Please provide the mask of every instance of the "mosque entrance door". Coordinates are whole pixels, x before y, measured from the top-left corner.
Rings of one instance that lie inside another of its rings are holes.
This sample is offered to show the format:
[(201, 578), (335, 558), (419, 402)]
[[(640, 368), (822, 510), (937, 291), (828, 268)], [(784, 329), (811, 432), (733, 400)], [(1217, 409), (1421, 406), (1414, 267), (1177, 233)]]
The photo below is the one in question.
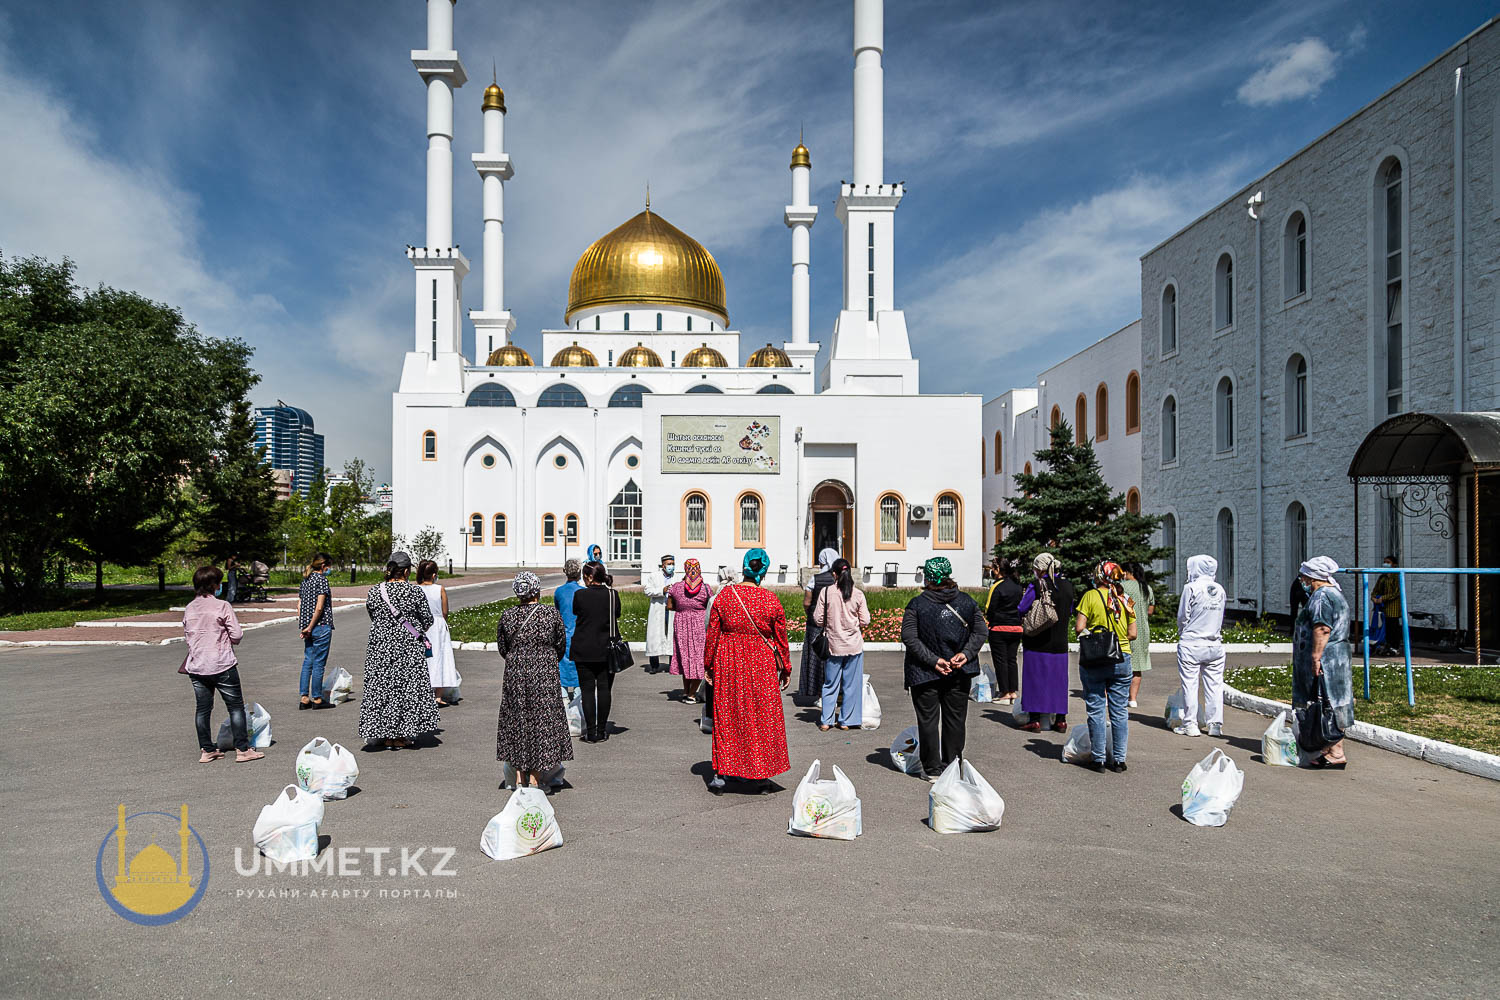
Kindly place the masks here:
[(608, 510), (609, 536), (609, 562), (638, 566), (641, 562), (641, 548), (643, 496), (635, 481), (631, 478), (611, 501)]
[(839, 480), (822, 481), (812, 492), (809, 503), (811, 513), (813, 542), (812, 561), (824, 548), (833, 548), (855, 565), (854, 500), (852, 490)]

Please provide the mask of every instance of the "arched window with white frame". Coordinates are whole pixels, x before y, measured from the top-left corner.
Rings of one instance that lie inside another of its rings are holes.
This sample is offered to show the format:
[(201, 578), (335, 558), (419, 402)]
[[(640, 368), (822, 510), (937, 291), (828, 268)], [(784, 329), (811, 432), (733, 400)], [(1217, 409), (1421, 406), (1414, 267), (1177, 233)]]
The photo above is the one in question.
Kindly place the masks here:
[(1294, 501), (1287, 508), (1285, 516), (1285, 533), (1287, 549), (1286, 564), (1290, 573), (1295, 574), (1297, 567), (1307, 560), (1309, 551), (1308, 520), (1306, 508), (1300, 502)]
[(1305, 437), (1310, 430), (1309, 405), (1308, 364), (1304, 356), (1299, 353), (1291, 356), (1286, 365), (1284, 392), (1285, 422), (1285, 435), (1288, 440)]
[(1165, 357), (1176, 353), (1178, 349), (1178, 296), (1175, 284), (1169, 283), (1162, 290), (1160, 322), (1160, 354)]
[(493, 517), (492, 521), (493, 525), (492, 540), (492, 544), (497, 545), (506, 545), (508, 541), (507, 526), (507, 516), (503, 513), (496, 513)]
[(1288, 218), (1283, 234), (1282, 256), (1283, 260), (1283, 297), (1287, 302), (1307, 293), (1309, 285), (1308, 224), (1305, 214), (1298, 209)]
[(1214, 281), (1214, 332), (1223, 331), (1233, 326), (1235, 320), (1233, 259), (1227, 252), (1220, 255), (1215, 268)]
[(1177, 417), (1177, 404), (1174, 396), (1169, 395), (1163, 400), (1161, 418), (1161, 461), (1165, 466), (1177, 462), (1178, 446)]
[(557, 521), (555, 515), (551, 513), (546, 513), (542, 519), (542, 537), (541, 544), (546, 545), (555, 545), (557, 536)]
[(1377, 173), (1375, 217), (1376, 298), (1381, 310), (1376, 346), (1379, 362), (1376, 369), (1383, 377), (1386, 415), (1395, 415), (1403, 411), (1405, 358), (1404, 343), (1405, 315), (1404, 275), (1406, 270), (1405, 221), (1402, 165), (1399, 159), (1391, 156)]
[(437, 436), (435, 431), (431, 430), (426, 430), (422, 437), (422, 459), (425, 461), (435, 461), (437, 457)]
[(485, 529), (485, 517), (480, 513), (473, 513), (470, 517), (470, 530), (469, 545), (480, 545), (484, 544)]
[(1223, 587), (1229, 599), (1233, 600), (1237, 593), (1235, 582), (1236, 531), (1233, 512), (1227, 508), (1222, 508), (1218, 513), (1216, 525), (1218, 568), (1218, 580)]
[(1220, 378), (1215, 388), (1214, 401), (1215, 449), (1220, 454), (1232, 452), (1235, 447), (1235, 415), (1234, 384), (1232, 379), (1227, 375)]

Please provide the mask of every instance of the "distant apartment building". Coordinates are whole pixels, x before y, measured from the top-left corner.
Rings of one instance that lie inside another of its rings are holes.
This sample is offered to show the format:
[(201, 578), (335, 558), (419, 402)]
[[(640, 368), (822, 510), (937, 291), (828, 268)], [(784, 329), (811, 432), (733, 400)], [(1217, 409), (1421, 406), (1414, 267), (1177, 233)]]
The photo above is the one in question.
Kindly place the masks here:
[(308, 412), (278, 400), (276, 406), (256, 408), (256, 445), (266, 447), (266, 458), (273, 470), (283, 470), (291, 474), (290, 490), (306, 497), (313, 481), (324, 469), (324, 436), (315, 432), (313, 419)]

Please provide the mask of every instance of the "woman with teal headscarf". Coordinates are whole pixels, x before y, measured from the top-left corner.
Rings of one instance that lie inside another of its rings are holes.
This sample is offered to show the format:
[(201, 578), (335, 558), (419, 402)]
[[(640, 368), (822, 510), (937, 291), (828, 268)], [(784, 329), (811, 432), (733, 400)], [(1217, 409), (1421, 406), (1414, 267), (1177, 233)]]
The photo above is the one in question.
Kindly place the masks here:
[(781, 695), (791, 675), (785, 612), (777, 596), (760, 586), (771, 563), (765, 550), (756, 547), (744, 555), (743, 583), (727, 585), (718, 592), (708, 616), (704, 657), (705, 674), (713, 687), (714, 722), (712, 742), (713, 777), (708, 787), (715, 795), (724, 793), (727, 776), (754, 781), (762, 791), (770, 789), (768, 778), (790, 770)]
[(919, 748), (924, 775), (931, 782), (955, 759), (962, 756), (966, 740), (966, 715), (972, 677), (979, 672), (978, 654), (988, 634), (988, 624), (975, 602), (954, 584), (950, 560), (934, 556), (921, 566), (926, 587), (908, 603), (903, 614), (901, 635), (905, 650), (904, 667), (905, 685), (910, 691), (917, 720)]

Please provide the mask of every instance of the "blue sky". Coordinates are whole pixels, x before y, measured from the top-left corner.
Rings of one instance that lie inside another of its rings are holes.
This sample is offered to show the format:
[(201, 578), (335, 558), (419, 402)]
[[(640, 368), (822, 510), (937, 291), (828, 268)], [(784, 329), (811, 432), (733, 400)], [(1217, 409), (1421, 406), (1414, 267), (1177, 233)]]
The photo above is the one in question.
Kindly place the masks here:
[[(388, 475), (390, 395), (411, 337), (411, 273), (402, 248), (423, 241), (425, 98), (407, 53), (426, 44), (424, 5), (417, 1), (76, 3), (10, 5), (0, 22), (0, 251), (74, 258), (82, 281), (131, 288), (177, 305), (206, 332), (250, 341), (263, 379), (256, 403), (282, 398), (313, 412), (332, 466), (357, 454)], [(1435, 57), (1490, 16), (1478, 3), (1361, 3), (1315, 0), (1265, 4), (975, 3), (942, 0), (886, 4), (886, 177), (910, 188), (897, 216), (897, 307), (905, 308), (926, 391), (996, 394), (1139, 316), (1139, 255)], [(852, 35), (849, 0), (559, 0), (519, 3), (458, 0), (455, 39), (472, 79), (456, 96), (455, 235), (475, 264), (464, 306), (479, 307), (480, 182), (467, 160), (481, 140), (480, 98), (494, 60), (508, 100), (507, 145), (518, 170), (506, 190), (507, 304), (518, 318), (517, 341), (536, 354), (540, 329), (560, 327), (571, 265), (591, 241), (640, 210), (648, 180), (655, 211), (708, 246), (724, 270), (731, 318), (749, 347), (788, 339), (790, 238), (780, 216), (789, 195), (788, 159), (802, 126), (813, 157), (813, 333), (825, 341), (839, 305), (840, 238), (832, 207), (838, 181), (850, 174)]]

